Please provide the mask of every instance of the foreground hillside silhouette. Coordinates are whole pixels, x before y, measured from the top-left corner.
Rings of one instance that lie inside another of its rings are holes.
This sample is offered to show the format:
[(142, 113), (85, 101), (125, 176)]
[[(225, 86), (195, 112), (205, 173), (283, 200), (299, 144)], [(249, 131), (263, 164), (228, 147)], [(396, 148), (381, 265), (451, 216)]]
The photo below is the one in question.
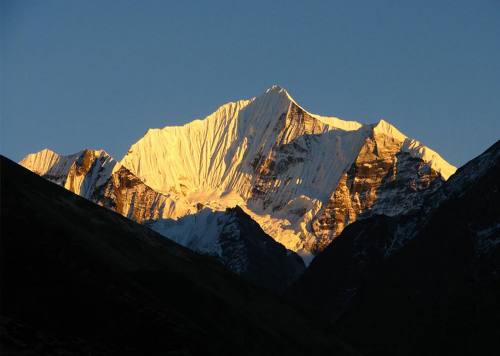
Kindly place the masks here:
[(307, 319), (272, 295), (245, 282), (208, 257), (198, 255), (150, 230), (111, 211), (96, 205), (1, 157), (1, 272), (1, 346), (5, 354), (48, 354), (221, 355), (263, 355), (348, 354), (331, 335), (326, 335), (319, 324)]
[(500, 140), (485, 152), (462, 167), (437, 191), (428, 199), (423, 209), (412, 214), (390, 217), (381, 215), (353, 223), (318, 256), (287, 294), (296, 301), (315, 308), (317, 313), (332, 321), (337, 334), (363, 352), (377, 352), (381, 355), (497, 355), (500, 351)]
[[(222, 355), (497, 355), (500, 347), (500, 146), (500, 141), (465, 165), (423, 200), (420, 209), (394, 216), (374, 215), (351, 224), (321, 252), (282, 298), (248, 282), (211, 257), (200, 255), (131, 220), (82, 198), (1, 157), (1, 282), (0, 345), (7, 354), (17, 354)], [(249, 228), (247, 238), (251, 240), (260, 229)]]

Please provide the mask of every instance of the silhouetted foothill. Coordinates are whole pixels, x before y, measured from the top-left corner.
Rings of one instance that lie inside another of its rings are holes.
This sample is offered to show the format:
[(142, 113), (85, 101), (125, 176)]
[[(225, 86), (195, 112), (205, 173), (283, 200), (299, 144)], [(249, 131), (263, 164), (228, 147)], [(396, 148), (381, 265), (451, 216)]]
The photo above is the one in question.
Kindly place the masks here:
[[(269, 293), (246, 282), (210, 257), (196, 254), (149, 229), (80, 197), (1, 157), (0, 166), (1, 181), (0, 288), (0, 347), (4, 354), (30, 354), (163, 355), (167, 354), (186, 355), (303, 355), (311, 353), (321, 355), (350, 355), (342, 343), (324, 331), (324, 327)], [(234, 214), (244, 214), (235, 209)]]
[(335, 332), (363, 352), (378, 352), (382, 354), (409, 355), (441, 355), (445, 354), (468, 355), (497, 355), (500, 349), (500, 309), (498, 303), (500, 296), (500, 140), (484, 153), (463, 166), (445, 183), (424, 201), (422, 211), (393, 217), (375, 216), (350, 224), (334, 242), (318, 255), (305, 272), (288, 292), (290, 298), (313, 309), (333, 322)]

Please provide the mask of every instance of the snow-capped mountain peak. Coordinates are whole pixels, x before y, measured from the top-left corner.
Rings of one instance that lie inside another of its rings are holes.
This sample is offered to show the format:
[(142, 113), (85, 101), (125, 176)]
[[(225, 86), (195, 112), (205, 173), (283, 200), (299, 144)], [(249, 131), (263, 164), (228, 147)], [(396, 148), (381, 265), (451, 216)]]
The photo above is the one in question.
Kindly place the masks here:
[[(385, 120), (370, 125), (311, 113), (298, 104), (285, 88), (275, 85), (258, 96), (224, 104), (211, 114), (183, 125), (148, 130), (144, 136), (131, 147), (119, 164), (110, 160), (111, 171), (101, 175), (108, 183), (96, 192), (106, 197), (101, 203), (139, 221), (147, 221), (160, 232), (164, 224), (154, 224), (155, 219), (178, 219), (197, 213), (201, 210), (223, 212), (238, 205), (260, 225), (266, 233), (289, 249), (298, 252), (307, 260), (331, 242), (349, 223), (375, 213), (393, 215), (419, 208), (425, 195), (435, 190), (456, 170), (431, 149), (405, 135)], [(83, 155), (59, 156), (49, 151), (43, 151), (34, 156), (27, 156), (21, 163), (44, 177), (56, 167), (56, 176), (63, 177), (60, 184), (68, 186), (67, 182), (75, 181), (69, 167)], [(207, 249), (204, 237), (196, 233), (196, 239), (186, 236), (193, 248)], [(82, 193), (79, 183), (71, 187), (74, 192)]]
[(274, 91), (275, 92), (284, 93), (288, 94), (287, 90), (278, 84), (273, 84), (272, 86), (265, 90), (265, 92), (266, 94)]
[[(151, 131), (130, 148), (121, 163), (154, 189), (165, 194), (175, 193), (185, 197), (187, 201), (220, 211), (238, 204), (263, 227), (266, 232), (287, 247), (306, 256), (336, 236), (346, 224), (376, 207), (377, 193), (386, 180), (385, 175), (392, 174), (392, 180), (399, 180), (398, 164), (405, 175), (405, 184), (412, 185), (411, 191), (422, 191), (437, 178), (436, 182), (446, 179), (456, 170), (435, 152), (403, 134), (385, 120), (369, 125), (311, 113), (298, 104), (284, 87), (274, 85), (259, 96), (249, 99), (223, 105), (211, 115), (180, 127), (176, 126)], [(338, 210), (331, 221), (335, 194), (339, 196), (339, 185), (346, 174), (353, 179), (370, 167), (380, 166), (375, 184), (363, 186), (366, 192), (345, 191), (351, 207), (342, 215)], [(388, 203), (386, 208), (377, 208), (379, 213), (393, 214), (416, 206), (412, 197), (404, 206), (397, 208)], [(318, 246), (317, 238), (326, 240)], [(424, 186), (417, 183), (426, 180)], [(379, 148), (373, 154), (373, 147)], [(362, 162), (362, 167), (354, 168)], [(431, 170), (425, 171), (424, 166)]]

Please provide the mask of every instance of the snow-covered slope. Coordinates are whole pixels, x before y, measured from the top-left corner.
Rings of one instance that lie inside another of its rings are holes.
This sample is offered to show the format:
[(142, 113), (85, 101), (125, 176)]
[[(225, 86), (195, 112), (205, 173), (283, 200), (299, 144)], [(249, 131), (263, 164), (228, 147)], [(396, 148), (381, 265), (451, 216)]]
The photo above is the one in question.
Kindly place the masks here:
[(53, 182), (63, 186), (77, 194), (89, 199), (93, 191), (98, 187), (103, 185), (109, 178), (117, 166), (117, 162), (103, 150), (92, 150), (86, 149), (74, 154), (68, 155), (60, 155), (48, 149), (45, 149), (36, 153), (29, 154), (19, 163), (23, 166)]
[[(283, 146), (292, 154), (300, 155), (307, 146), (315, 143), (314, 137), (331, 131), (336, 133), (328, 137), (328, 145), (318, 145), (325, 156), (331, 145), (345, 145), (340, 151), (344, 156), (329, 160), (336, 165), (326, 173), (316, 190), (323, 191), (342, 171), (346, 162), (350, 162), (354, 159), (366, 133), (361, 124), (333, 118), (316, 119), (305, 112), (292, 100), (284, 89), (273, 87), (257, 98), (226, 104), (203, 120), (196, 120), (181, 127), (166, 127), (162, 129), (150, 129), (142, 139), (131, 147), (121, 163), (154, 189), (163, 192), (174, 190), (195, 196), (195, 200), (201, 199), (200, 195), (209, 195), (213, 193), (220, 195), (230, 192), (237, 192), (244, 200), (253, 197), (252, 189), (258, 179), (255, 174), (256, 166), (262, 163), (277, 146)], [(318, 158), (313, 162), (306, 162), (298, 166), (293, 173), (296, 178), (307, 179), (314, 175), (309, 170), (322, 164)], [(278, 189), (287, 190), (285, 183), (279, 185)], [(304, 190), (310, 190), (310, 186), (303, 184)]]
[[(27, 156), (21, 164), (43, 176), (139, 222), (162, 221), (151, 226), (165, 235), (179, 236), (179, 241), (199, 251), (212, 253), (217, 250), (217, 235), (210, 234), (217, 217), (228, 208), (239, 206), (271, 236), (290, 250), (298, 252), (307, 262), (333, 240), (351, 222), (375, 214), (395, 215), (419, 208), (425, 196), (436, 190), (456, 170), (433, 150), (408, 137), (384, 120), (372, 125), (313, 114), (305, 110), (281, 87), (273, 86), (257, 97), (225, 104), (205, 118), (182, 125), (150, 130), (132, 146), (119, 164), (101, 151), (83, 151), (75, 155), (61, 156), (47, 150)], [(187, 222), (195, 218), (196, 213), (196, 225)]]
[[(349, 223), (373, 211), (393, 215), (417, 207), (423, 192), (429, 187), (433, 188), (449, 177), (456, 170), (436, 153), (415, 140), (408, 138), (393, 126), (383, 120), (376, 124), (365, 124), (312, 114), (296, 103), (285, 89), (275, 85), (259, 97), (226, 104), (202, 120), (196, 120), (186, 125), (149, 130), (144, 137), (132, 146), (121, 162), (127, 168), (155, 190), (168, 194), (175, 193), (184, 196), (188, 202), (217, 210), (239, 205), (260, 224), (267, 233), (290, 249), (299, 252), (306, 259), (329, 243)], [(393, 205), (401, 192), (408, 193), (403, 205)], [(343, 212), (339, 211), (339, 199), (350, 206)], [(364, 184), (359, 185), (358, 180), (362, 174)], [(398, 189), (392, 188), (395, 181)]]
[(103, 150), (93, 150), (87, 149), (71, 155), (60, 155), (47, 149), (27, 155), (20, 163), (24, 167), (65, 188), (100, 205), (110, 208), (127, 217), (139, 222), (169, 217), (174, 218), (197, 212), (197, 208), (185, 201), (182, 196), (158, 193), (146, 185), (125, 167), (121, 165)]
[(305, 267), (303, 262), (299, 256), (272, 239), (269, 235), (265, 234), (261, 227), (238, 207), (229, 208), (224, 211), (215, 211), (205, 208), (194, 214), (188, 215), (177, 220), (170, 219), (147, 222), (146, 225), (179, 243), (192, 249), (215, 257), (232, 271), (247, 278), (255, 283), (266, 287), (272, 290), (282, 291), (296, 279), (303, 271)]

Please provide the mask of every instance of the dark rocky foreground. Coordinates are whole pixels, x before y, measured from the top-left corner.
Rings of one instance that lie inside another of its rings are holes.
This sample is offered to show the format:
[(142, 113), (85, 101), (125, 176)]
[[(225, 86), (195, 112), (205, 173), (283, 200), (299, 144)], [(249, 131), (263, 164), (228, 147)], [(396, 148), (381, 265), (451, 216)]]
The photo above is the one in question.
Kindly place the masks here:
[(347, 227), (336, 240), (320, 253), (288, 293), (290, 298), (313, 309), (330, 320), (336, 333), (363, 353), (385, 355), (498, 355), (500, 351), (500, 140), (484, 153), (464, 166), (428, 199), (421, 210), (410, 215), (391, 217), (380, 215), (356, 222)]
[(246, 282), (209, 257), (199, 255), (168, 240), (149, 229), (74, 194), (1, 157), (1, 297), (0, 337), (2, 354), (41, 355), (75, 354), (160, 355), (341, 355), (353, 354), (317, 321), (310, 319), (278, 298)]

